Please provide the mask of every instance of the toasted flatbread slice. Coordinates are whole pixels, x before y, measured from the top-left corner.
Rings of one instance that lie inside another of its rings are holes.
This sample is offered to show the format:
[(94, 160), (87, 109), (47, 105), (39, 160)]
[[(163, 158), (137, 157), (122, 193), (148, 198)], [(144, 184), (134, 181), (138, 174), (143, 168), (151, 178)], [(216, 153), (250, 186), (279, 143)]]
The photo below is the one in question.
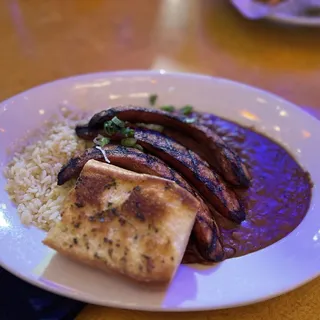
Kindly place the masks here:
[(75, 188), (71, 190), (64, 204), (61, 222), (51, 229), (43, 243), (64, 255), (97, 268), (118, 272), (139, 281), (148, 282), (169, 282), (174, 275), (181, 261), (186, 248), (200, 203), (195, 197), (172, 181), (149, 175), (136, 173), (110, 165), (93, 160), (89, 160), (84, 167), (76, 183)]

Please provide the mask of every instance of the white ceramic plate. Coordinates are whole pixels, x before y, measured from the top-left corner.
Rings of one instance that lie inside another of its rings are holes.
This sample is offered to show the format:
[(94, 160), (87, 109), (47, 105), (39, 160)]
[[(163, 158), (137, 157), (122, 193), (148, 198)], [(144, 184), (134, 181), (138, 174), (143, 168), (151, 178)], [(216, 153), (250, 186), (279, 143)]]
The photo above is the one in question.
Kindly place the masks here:
[(252, 0), (231, 0), (232, 4), (246, 17), (250, 19), (258, 19), (265, 18), (272, 21), (280, 23), (291, 24), (291, 25), (315, 27), (320, 26), (320, 16), (314, 16), (314, 17), (303, 15), (302, 13), (307, 7), (320, 7), (320, 0), (287, 0), (281, 4), (274, 7), (272, 6), (266, 6)]
[(268, 16), (267, 19), (268, 19), (276, 22), (288, 24), (300, 26), (316, 27), (320, 27), (320, 18), (318, 17), (309, 17), (299, 16), (288, 14), (283, 13), (278, 13)]
[(20, 94), (0, 104), (0, 167), (2, 171), (8, 159), (5, 149), (15, 140), (24, 136), (27, 130), (36, 128), (56, 110), (62, 101), (95, 111), (111, 106), (126, 104), (146, 105), (150, 94), (157, 93), (160, 97), (160, 103), (179, 105), (192, 104), (200, 110), (211, 112), (246, 125), (254, 125), (260, 131), (272, 137), (287, 147), (310, 173), (315, 184), (311, 207), (307, 215), (298, 228), (285, 238), (270, 247), (252, 254), (229, 260), (211, 267), (191, 266), (181, 266), (172, 284), (165, 290), (152, 290), (136, 286), (122, 279), (107, 275), (70, 261), (44, 246), (41, 242), (45, 235), (42, 231), (21, 225), (15, 209), (4, 190), (6, 182), (4, 177), (0, 176), (0, 265), (24, 280), (47, 290), (69, 297), (95, 304), (125, 308), (149, 310), (173, 311), (213, 309), (239, 306), (264, 300), (289, 291), (318, 276), (320, 269), (320, 221), (319, 217), (320, 199), (317, 188), (320, 182), (319, 155), (320, 126), (318, 121), (290, 103), (266, 92), (233, 82), (206, 76), (183, 74), (171, 74), (163, 72), (136, 71), (134, 72), (100, 73), (68, 78), (40, 86)]
[[(294, 2), (298, 0), (289, 0), (288, 3), (275, 12), (269, 15), (267, 19), (277, 22), (294, 25), (314, 27), (320, 27), (320, 16), (314, 16), (314, 17), (301, 14), (301, 5), (298, 5)], [(309, 0), (310, 7), (313, 3), (320, 7), (320, 0)], [(300, 0), (300, 3), (303, 4), (303, 0)], [(320, 8), (319, 11), (320, 13)]]

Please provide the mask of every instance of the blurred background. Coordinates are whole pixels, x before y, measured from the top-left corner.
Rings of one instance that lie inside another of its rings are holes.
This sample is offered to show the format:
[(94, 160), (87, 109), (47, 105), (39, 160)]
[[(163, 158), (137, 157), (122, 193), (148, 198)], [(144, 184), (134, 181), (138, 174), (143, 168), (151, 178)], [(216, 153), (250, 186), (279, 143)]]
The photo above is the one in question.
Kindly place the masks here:
[(246, 19), (226, 0), (40, 0), (1, 0), (0, 5), (0, 66), (2, 74), (0, 86), (0, 99), (6, 98), (29, 87), (58, 78), (77, 74), (107, 70), (136, 69), (161, 69), (203, 73), (229, 78), (257, 86), (281, 95), (297, 104), (315, 106), (320, 99), (320, 92), (317, 88), (320, 77), (320, 53), (319, 28), (310, 28), (271, 22), (267, 20), (251, 21)]

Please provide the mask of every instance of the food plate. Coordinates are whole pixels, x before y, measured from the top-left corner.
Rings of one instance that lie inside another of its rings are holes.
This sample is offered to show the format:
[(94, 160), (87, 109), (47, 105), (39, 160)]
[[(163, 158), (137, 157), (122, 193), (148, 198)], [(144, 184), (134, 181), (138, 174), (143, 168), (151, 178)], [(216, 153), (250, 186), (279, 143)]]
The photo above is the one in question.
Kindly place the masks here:
[(232, 0), (233, 5), (243, 14), (250, 19), (259, 19), (263, 18), (279, 23), (295, 25), (300, 26), (304, 26), (315, 27), (320, 26), (320, 4), (318, 0), (312, 0), (308, 1), (300, 0), (302, 1), (294, 0), (287, 0), (281, 3), (276, 6), (267, 6), (251, 0)]
[(130, 104), (147, 106), (149, 94), (158, 94), (161, 104), (185, 105), (190, 103), (200, 111), (207, 111), (247, 126), (254, 126), (258, 131), (267, 135), (286, 147), (303, 167), (310, 173), (314, 186), (311, 206), (306, 216), (298, 227), (285, 238), (264, 249), (242, 257), (234, 258), (212, 266), (182, 265), (179, 269), (173, 281), (167, 288), (149, 287), (135, 284), (115, 276), (110, 276), (68, 260), (41, 244), (46, 233), (33, 227), (28, 228), (22, 225), (16, 211), (5, 190), (6, 180), (1, 174), (0, 181), (0, 265), (22, 279), (42, 288), (64, 296), (100, 305), (134, 309), (168, 311), (183, 311), (228, 308), (257, 302), (282, 294), (295, 288), (318, 276), (320, 271), (320, 222), (318, 218), (320, 203), (317, 187), (320, 180), (320, 173), (318, 169), (319, 153), (315, 147), (319, 144), (320, 126), (318, 121), (292, 104), (276, 96), (248, 86), (230, 81), (200, 75), (146, 71), (137, 71), (89, 74), (60, 80), (31, 89), (1, 103), (0, 108), (0, 168), (2, 172), (9, 160), (7, 149), (12, 147), (13, 142), (20, 140), (30, 131), (42, 127), (61, 104), (75, 106), (84, 110), (99, 111), (108, 106), (116, 106)]
[(271, 20), (276, 22), (301, 26), (317, 27), (320, 26), (320, 10), (319, 1), (309, 1), (308, 8), (304, 3), (304, 1), (300, 1), (300, 5), (295, 3), (293, 1), (289, 1), (282, 6), (280, 6), (280, 9), (273, 13), (268, 16), (267, 19)]

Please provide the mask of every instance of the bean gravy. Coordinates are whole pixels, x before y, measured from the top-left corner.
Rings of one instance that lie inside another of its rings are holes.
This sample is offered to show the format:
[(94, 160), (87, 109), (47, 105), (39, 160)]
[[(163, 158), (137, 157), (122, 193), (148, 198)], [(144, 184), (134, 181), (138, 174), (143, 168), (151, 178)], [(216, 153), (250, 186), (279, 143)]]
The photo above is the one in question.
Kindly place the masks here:
[(286, 150), (270, 139), (250, 129), (209, 114), (203, 114), (199, 122), (214, 129), (241, 157), (248, 167), (252, 176), (252, 186), (247, 190), (236, 190), (241, 197), (247, 209), (247, 219), (239, 225), (231, 224), (221, 217), (217, 218), (222, 233), (223, 241), (228, 257), (241, 256), (264, 248), (283, 238), (295, 229), (301, 222), (309, 209), (312, 193), (312, 183), (309, 176)]

